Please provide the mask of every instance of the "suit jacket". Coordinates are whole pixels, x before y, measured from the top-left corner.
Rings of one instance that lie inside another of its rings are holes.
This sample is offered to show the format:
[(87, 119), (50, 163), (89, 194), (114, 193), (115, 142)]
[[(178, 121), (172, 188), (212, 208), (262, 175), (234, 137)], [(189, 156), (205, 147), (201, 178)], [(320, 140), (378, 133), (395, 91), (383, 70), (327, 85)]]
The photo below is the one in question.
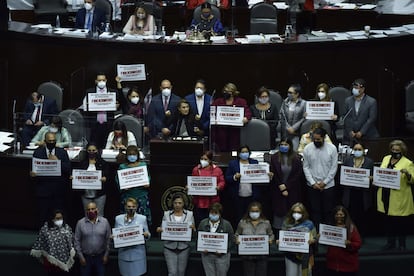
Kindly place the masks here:
[[(167, 127), (167, 119), (165, 115), (164, 104), (163, 106), (162, 92), (153, 97), (151, 103), (149, 107), (147, 121), (148, 119), (148, 125), (151, 137), (155, 137), (161, 130), (163, 128)], [(174, 94), (172, 92), (169, 101), (167, 110), (171, 110), (171, 113), (177, 112), (177, 106), (181, 98)]]
[[(238, 198), (239, 194), (238, 196), (239, 191), (240, 181), (235, 181), (233, 177), (235, 173), (240, 173), (240, 162), (238, 158), (230, 161), (226, 170), (225, 174), (226, 186), (229, 190), (229, 194), (231, 198)], [(256, 200), (260, 197), (259, 196), (260, 191), (258, 186), (254, 184), (252, 186), (253, 199)], [(251, 164), (259, 164), (258, 160), (249, 158), (248, 160), (250, 165)]]
[[(201, 127), (204, 132), (204, 136), (208, 136), (209, 134), (210, 120), (210, 110), (211, 96), (207, 94), (204, 94), (204, 103), (202, 112), (201, 117), (199, 121), (201, 125)], [(196, 114), (200, 115), (198, 112), (196, 98), (195, 93), (194, 93), (187, 95), (185, 98), (189, 103), (192, 111)]]
[[(58, 109), (56, 101), (57, 100), (47, 97), (44, 96), (43, 101), (43, 105), (40, 120), (44, 122), (47, 126), (48, 125), (51, 118), (54, 115), (58, 114)], [(31, 118), (32, 115), (35, 109), (35, 107), (31, 99), (27, 99), (24, 109), (24, 121), (26, 121)]]
[[(71, 163), (67, 153), (63, 148), (55, 147), (55, 154), (60, 161), (61, 159), (61, 176), (36, 176), (34, 179), (36, 183), (36, 196), (63, 196), (65, 193), (68, 186), (68, 182), (69, 176), (71, 172)], [(47, 151), (46, 147), (43, 146), (36, 149), (33, 154), (33, 158), (44, 159), (48, 159)]]
[[(164, 241), (164, 247), (169, 249), (176, 250), (174, 249), (183, 250), (190, 246), (189, 242), (177, 241)], [(183, 219), (181, 222), (186, 222), (190, 225), (194, 224), (194, 221), (193, 212), (188, 210), (184, 210)], [(174, 220), (173, 211), (169, 210), (168, 211), (164, 211), (163, 220), (164, 221), (169, 222), (173, 222)]]
[(379, 137), (379, 133), (376, 127), (377, 113), (377, 102), (374, 98), (369, 96), (365, 94), (361, 101), (358, 114), (356, 113), (355, 106), (355, 96), (349, 96), (345, 101), (345, 114), (349, 113), (344, 121), (344, 135), (343, 139), (345, 144), (351, 142), (350, 132), (352, 131), (356, 132), (360, 131), (365, 139), (375, 138)]
[[(144, 259), (146, 258), (145, 244), (140, 244), (142, 245), (137, 245), (119, 248), (118, 253), (118, 259), (125, 261), (132, 261)], [(135, 214), (131, 222), (125, 221), (125, 214), (121, 214), (116, 216), (115, 221), (115, 228), (127, 226), (131, 226), (142, 225), (144, 232), (149, 232), (146, 216), (138, 214)], [(149, 239), (150, 235), (149, 237), (146, 239)]]
[[(102, 10), (96, 7), (94, 7), (93, 16), (92, 26), (92, 30), (96, 29), (94, 28), (96, 27), (100, 28), (102, 25), (106, 23), (106, 19), (105, 12)], [(83, 8), (81, 10), (80, 8), (76, 14), (75, 28), (82, 29), (86, 28), (85, 27), (86, 10), (87, 9)]]

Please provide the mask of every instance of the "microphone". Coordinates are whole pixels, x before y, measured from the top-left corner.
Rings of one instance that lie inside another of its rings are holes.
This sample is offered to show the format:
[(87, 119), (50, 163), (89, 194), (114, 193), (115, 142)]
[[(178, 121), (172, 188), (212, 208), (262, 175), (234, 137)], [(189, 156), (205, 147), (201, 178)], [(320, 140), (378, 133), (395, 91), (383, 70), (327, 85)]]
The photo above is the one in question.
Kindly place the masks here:
[(344, 121), (353, 109), (352, 107), (351, 109), (349, 109), (347, 113), (346, 113), (342, 119)]

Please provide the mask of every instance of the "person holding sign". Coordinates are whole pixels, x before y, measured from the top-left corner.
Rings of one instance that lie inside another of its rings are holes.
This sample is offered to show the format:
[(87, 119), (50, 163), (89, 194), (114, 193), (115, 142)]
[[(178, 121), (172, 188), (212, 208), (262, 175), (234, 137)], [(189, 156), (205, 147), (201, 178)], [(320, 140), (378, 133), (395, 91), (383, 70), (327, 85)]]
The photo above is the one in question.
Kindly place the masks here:
[(331, 245), (327, 247), (326, 260), (327, 274), (325, 274), (329, 276), (338, 275), (345, 275), (350, 276), (357, 275), (357, 271), (359, 270), (359, 261), (358, 252), (362, 244), (360, 235), (357, 228), (353, 222), (347, 210), (342, 206), (337, 206), (334, 211), (334, 226), (346, 228), (346, 233), (345, 248), (340, 247)]
[(64, 210), (65, 204), (65, 195), (69, 182), (69, 177), (71, 169), (71, 163), (67, 152), (62, 148), (56, 147), (56, 134), (53, 132), (47, 132), (45, 135), (44, 146), (39, 147), (33, 152), (32, 167), (30, 174), (35, 186), (35, 194), (37, 201), (39, 216), (38, 226), (43, 225), (45, 221), (47, 221), (51, 212), (56, 209)]
[[(123, 276), (133, 276), (142, 275), (147, 272), (146, 255), (146, 251), (145, 244), (137, 244), (119, 248), (118, 253), (118, 262), (120, 274)], [(133, 198), (128, 198), (125, 203), (125, 207), (126, 213), (116, 216), (115, 221), (115, 228), (124, 228), (132, 226), (142, 226), (143, 235), (145, 239), (149, 239), (151, 235), (149, 231), (147, 221), (145, 216), (136, 213), (137, 209), (137, 201)]]
[[(192, 172), (192, 176), (196, 176), (215, 177), (217, 186), (216, 185), (217, 192), (222, 191), (225, 187), (225, 182), (224, 175), (222, 169), (213, 163), (213, 151), (205, 151), (200, 158), (200, 163), (193, 168)], [(209, 207), (212, 203), (216, 202), (220, 202), (220, 198), (218, 194), (214, 196), (205, 196), (193, 195), (193, 200), (195, 216), (195, 221), (198, 223), (203, 219), (208, 217), (209, 211)]]
[[(212, 129), (212, 134), (211, 138), (213, 147), (216, 147), (215, 150), (221, 152), (229, 152), (233, 150), (237, 150), (240, 145), (240, 128), (235, 126), (229, 125), (215, 125)], [(235, 84), (231, 83), (227, 83), (223, 88), (223, 96), (214, 100), (211, 106), (226, 106), (239, 107), (243, 108), (244, 112), (242, 123), (247, 124), (251, 119), (251, 112), (247, 103), (245, 99), (239, 96), (240, 94)]]
[[(342, 203), (349, 212), (351, 216), (358, 226), (361, 235), (366, 234), (366, 218), (368, 214), (368, 210), (372, 207), (373, 203), (373, 199), (372, 190), (370, 187), (366, 188), (347, 186), (343, 185), (342, 198)], [(356, 143), (353, 147), (353, 156), (348, 157), (344, 162), (342, 166), (346, 166), (356, 168), (370, 169), (370, 175), (372, 175), (374, 164), (372, 159), (365, 155), (365, 146), (360, 143)]]
[[(309, 215), (305, 206), (302, 203), (298, 202), (293, 204), (291, 208), (287, 214), (282, 227), (282, 230), (287, 231), (310, 232), (309, 245), (315, 244), (317, 235), (316, 234), (316, 229), (313, 223), (309, 218)], [(286, 276), (294, 276), (311, 275), (307, 274), (312, 270), (313, 264), (313, 252), (311, 247), (309, 253), (305, 253), (287, 252), (285, 256)]]
[[(175, 240), (169, 239), (164, 241), (164, 254), (167, 266), (168, 271), (168, 275), (181, 276), (185, 276), (189, 255), (191, 250), (189, 241), (192, 239), (190, 235), (190, 240), (184, 241)], [(167, 225), (174, 222), (183, 224), (185, 228), (190, 228), (195, 231), (195, 227), (193, 215), (193, 212), (184, 208), (184, 199), (182, 195), (177, 193), (172, 198), (172, 210), (168, 210), (164, 212), (163, 219), (163, 225), (157, 228), (157, 232), (161, 233), (168, 230), (165, 228), (173, 228)], [(181, 225), (177, 224), (173, 227), (179, 229)], [(160, 237), (163, 239), (163, 236)]]
[[(249, 206), (245, 215), (239, 223), (236, 230), (235, 234), (236, 240), (236, 244), (240, 244), (243, 235), (268, 235), (268, 244), (265, 245), (268, 253), (268, 247), (274, 240), (274, 236), (270, 222), (264, 217), (262, 210), (262, 205), (258, 202), (252, 202)], [(243, 265), (243, 275), (248, 276), (255, 275), (259, 276), (263, 275), (267, 275), (267, 260), (268, 255), (261, 254), (263, 255), (242, 255)], [(239, 250), (239, 254), (241, 254), (240, 249)]]
[(410, 225), (411, 215), (414, 214), (414, 206), (412, 190), (414, 171), (414, 165), (412, 161), (406, 157), (407, 151), (407, 145), (401, 140), (392, 140), (389, 145), (390, 154), (384, 157), (380, 167), (385, 168), (392, 169), (400, 172), (400, 185), (399, 189), (388, 188), (384, 187), (379, 187), (377, 193), (377, 210), (384, 216), (386, 231), (388, 236), (387, 243), (383, 248), (385, 250), (390, 250), (395, 249), (397, 235), (399, 242), (399, 250), (404, 251), (406, 250), (406, 235)]
[(127, 95), (128, 105), (128, 110), (127, 114), (131, 115), (137, 118), (138, 119), (143, 119), (144, 117), (143, 102), (142, 92), (141, 94), (138, 88), (139, 87), (133, 86), (128, 90)]
[[(125, 212), (124, 208), (126, 201), (129, 197), (136, 199), (138, 204), (137, 209), (137, 213), (146, 216), (148, 224), (151, 225), (152, 223), (152, 218), (151, 214), (149, 201), (148, 190), (150, 186), (149, 183), (150, 179), (148, 176), (148, 184), (122, 189), (120, 186), (121, 200), (121, 212)], [(126, 150), (126, 163), (119, 164), (118, 172), (126, 169), (142, 167), (147, 166), (145, 162), (140, 160), (139, 148), (135, 145), (129, 145)], [(120, 182), (119, 177), (120, 176), (116, 175), (116, 180), (119, 186)]]
[(205, 251), (201, 253), (201, 257), (205, 275), (214, 276), (226, 276), (230, 266), (230, 261), (231, 255), (230, 250), (233, 246), (234, 242), (234, 231), (229, 221), (222, 218), (222, 205), (217, 202), (210, 204), (209, 211), (209, 217), (202, 220), (198, 227), (198, 232), (221, 233), (228, 233), (227, 253), (223, 253), (211, 252)]

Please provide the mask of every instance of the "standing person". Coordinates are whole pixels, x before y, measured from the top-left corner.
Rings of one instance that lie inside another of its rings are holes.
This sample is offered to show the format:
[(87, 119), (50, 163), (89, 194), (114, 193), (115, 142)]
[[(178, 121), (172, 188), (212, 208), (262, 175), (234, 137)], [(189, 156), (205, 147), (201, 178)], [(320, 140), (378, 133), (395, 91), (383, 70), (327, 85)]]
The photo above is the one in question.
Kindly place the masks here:
[(130, 145), (137, 145), (137, 143), (135, 135), (130, 131), (128, 131), (126, 126), (124, 122), (120, 120), (116, 120), (113, 125), (113, 131), (110, 132), (107, 138), (105, 149), (109, 149), (124, 150)]
[(149, 106), (147, 115), (149, 134), (151, 138), (161, 135), (162, 131), (161, 130), (166, 127), (167, 121), (176, 109), (177, 106), (181, 98), (172, 92), (173, 87), (170, 81), (166, 79), (161, 81), (160, 90), (162, 92), (152, 97), (151, 103)]
[(84, 211), (88, 204), (92, 201), (96, 203), (97, 207), (100, 212), (101, 216), (104, 216), (104, 211), (106, 200), (106, 188), (107, 177), (109, 174), (109, 167), (106, 161), (102, 158), (99, 150), (97, 146), (94, 142), (89, 142), (86, 148), (87, 156), (79, 163), (79, 169), (90, 171), (101, 171), (102, 176), (100, 180), (102, 184), (102, 189), (100, 190), (86, 189), (81, 197), (83, 208)]
[[(125, 212), (124, 207), (127, 199), (131, 197), (135, 199), (138, 204), (137, 209), (137, 213), (146, 216), (148, 224), (151, 225), (152, 223), (152, 219), (149, 201), (148, 191), (150, 186), (146, 184), (145, 186), (133, 187), (128, 189), (124, 189), (120, 190), (121, 194), (121, 212)], [(136, 167), (146, 166), (147, 164), (143, 161), (140, 160), (140, 156), (138, 147), (134, 145), (129, 145), (126, 150), (126, 163), (120, 164), (118, 170), (121, 170)], [(118, 176), (116, 176), (116, 180), (119, 185)]]
[[(342, 201), (344, 207), (348, 210), (350, 215), (358, 226), (360, 234), (363, 236), (367, 233), (366, 230), (367, 230), (366, 219), (368, 214), (368, 210), (372, 207), (373, 203), (373, 196), (371, 187), (367, 188), (361, 188), (349, 186), (343, 186)], [(372, 159), (365, 155), (365, 146), (360, 143), (356, 143), (353, 147), (353, 156), (351, 156), (344, 161), (343, 165), (349, 167), (369, 169), (371, 171), (370, 175), (372, 175), (374, 164)]]
[(281, 107), (279, 116), (281, 125), (281, 138), (287, 137), (291, 139), (293, 144), (294, 150), (298, 150), (299, 140), (300, 128), (305, 118), (304, 119), (306, 105), (306, 101), (301, 98), (302, 92), (302, 87), (298, 84), (293, 84), (288, 88), (287, 97), (283, 102)]
[(154, 32), (155, 28), (155, 21), (153, 15), (149, 14), (141, 4), (139, 4), (135, 9), (134, 14), (131, 15), (123, 29), (123, 33), (127, 34), (136, 35), (152, 35), (156, 32)]
[(222, 216), (222, 205), (217, 202), (210, 204), (209, 211), (209, 217), (202, 220), (198, 227), (198, 231), (208, 232), (215, 233), (228, 233), (228, 248), (225, 254), (222, 253), (204, 252), (201, 253), (201, 258), (205, 275), (214, 276), (226, 276), (230, 266), (231, 253), (230, 251), (234, 244), (234, 231), (232, 226), (229, 221), (225, 220)]
[[(246, 235), (265, 235), (269, 236), (269, 246), (274, 240), (274, 235), (271, 224), (265, 217), (262, 210), (262, 205), (258, 202), (253, 202), (249, 204), (247, 211), (245, 215), (239, 223), (235, 235), (236, 239), (236, 243), (239, 244), (240, 240), (239, 236)], [(243, 264), (243, 275), (248, 276), (258, 276), (267, 275), (267, 269), (268, 255), (251, 255), (249, 256), (242, 256)]]
[[(126, 101), (124, 96), (121, 91), (116, 89), (110, 88), (107, 84), (107, 78), (106, 74), (102, 72), (98, 72), (96, 76), (95, 83), (95, 87), (88, 88), (86, 91), (86, 94), (83, 100), (83, 104), (82, 109), (86, 112), (86, 116), (89, 117), (88, 123), (91, 130), (91, 135), (90, 140), (96, 142), (99, 148), (105, 148), (106, 138), (107, 138), (113, 123), (114, 119), (114, 111), (89, 111), (88, 103), (87, 101), (89, 93), (116, 93), (116, 97), (119, 100), (122, 113), (126, 113)], [(119, 81), (118, 77), (116, 81)]]
[(30, 97), (25, 104), (23, 118), (25, 122), (20, 135), (21, 142), (23, 147), (28, 146), (31, 140), (42, 127), (49, 124), (49, 122), (52, 116), (58, 114), (58, 109), (57, 104), (55, 100), (40, 94), (41, 93), (34, 91), (36, 92), (32, 92)]
[[(282, 230), (287, 231), (310, 232), (309, 243), (310, 246), (316, 243), (317, 234), (315, 226), (313, 222), (309, 219), (309, 215), (305, 206), (302, 203), (298, 202), (292, 205), (292, 206), (286, 215), (286, 218), (283, 223)], [(309, 249), (309, 253), (303, 253), (289, 252), (285, 254), (285, 260), (286, 276), (294, 276), (311, 275), (311, 271), (313, 266), (313, 251), (311, 246)]]
[(306, 178), (308, 199), (311, 207), (311, 217), (317, 228), (320, 223), (325, 223), (330, 216), (330, 213), (333, 209), (335, 205), (335, 177), (337, 170), (338, 155), (336, 147), (332, 144), (323, 142), (325, 141), (326, 131), (322, 128), (316, 128), (313, 132), (313, 142), (305, 147), (303, 154), (303, 170)]
[(347, 210), (342, 206), (337, 206), (334, 211), (333, 224), (334, 226), (346, 228), (346, 232), (347, 236), (345, 243), (346, 247), (344, 248), (336, 246), (328, 246), (327, 249), (326, 258), (327, 276), (356, 276), (359, 269), (359, 259), (358, 252), (362, 244), (360, 235), (356, 226), (353, 222)]
[(128, 105), (127, 103), (128, 110), (127, 114), (131, 115), (137, 118), (138, 119), (143, 119), (144, 117), (143, 107), (142, 100), (143, 99), (142, 95), (139, 90), (138, 87), (134, 86), (128, 90), (127, 95)]
[[(213, 151), (204, 151), (200, 158), (199, 164), (194, 167), (192, 171), (192, 176), (196, 176), (215, 177), (217, 185), (217, 193), (224, 190), (225, 186), (225, 182), (224, 175), (222, 169), (213, 163)], [(196, 223), (199, 223), (203, 219), (208, 217), (209, 211), (209, 207), (212, 203), (216, 202), (220, 202), (220, 197), (218, 193), (217, 195), (213, 196), (200, 196), (194, 195), (193, 198), (195, 218)]]
[[(221, 152), (229, 152), (233, 150), (237, 150), (240, 145), (240, 127), (236, 126), (225, 126), (219, 125), (212, 127), (212, 143), (213, 147), (219, 147), (214, 150)], [(251, 112), (247, 104), (247, 102), (244, 98), (240, 97), (240, 93), (237, 88), (235, 84), (231, 83), (227, 83), (223, 88), (223, 97), (218, 98), (213, 101), (212, 106), (225, 106), (240, 107), (244, 109), (243, 124), (247, 124), (251, 117)]]
[(277, 126), (279, 121), (279, 111), (277, 106), (273, 105), (270, 101), (270, 94), (269, 90), (265, 87), (260, 87), (256, 95), (258, 101), (256, 104), (249, 106), (252, 114), (252, 118), (255, 118), (263, 120), (267, 122), (270, 128), (270, 135), (271, 147), (272, 149), (276, 147), (277, 130)]
[[(164, 255), (166, 262), (169, 276), (184, 276), (186, 272), (187, 264), (191, 249), (190, 242), (184, 241), (164, 241)], [(174, 194), (172, 198), (172, 210), (168, 210), (164, 212), (163, 218), (163, 222), (176, 222), (187, 223), (189, 227), (195, 231), (195, 227), (193, 213), (192, 211), (185, 209), (184, 200), (183, 196), (180, 194)], [(160, 233), (163, 231), (162, 225), (161, 227), (157, 227), (157, 232)]]
[(185, 96), (185, 100), (187, 100), (190, 105), (191, 110), (195, 113), (196, 120), (199, 120), (204, 136), (209, 136), (210, 130), (210, 105), (212, 101), (212, 97), (206, 93), (206, 84), (204, 80), (198, 79), (195, 84), (194, 93), (188, 94), (190, 95)]
[(66, 148), (71, 146), (72, 142), (72, 139), (70, 134), (68, 130), (64, 127), (63, 126), (62, 120), (60, 116), (57, 115), (52, 117), (51, 121), (49, 126), (46, 125), (41, 128), (32, 139), (31, 142), (35, 144), (36, 145), (40, 146), (44, 145), (44, 141), (45, 135), (48, 131), (56, 133), (56, 141), (57, 139), (56, 146), (59, 147)]
[(74, 242), (76, 251), (80, 261), (80, 275), (83, 276), (92, 276), (90, 275), (104, 276), (105, 272), (105, 266), (108, 261), (111, 230), (110, 224), (107, 219), (99, 215), (99, 211), (95, 202), (90, 202), (87, 206), (86, 211), (86, 216), (79, 220), (76, 225)]
[(71, 227), (64, 221), (63, 212), (60, 210), (56, 210), (52, 212), (49, 220), (41, 227), (35, 242), (31, 250), (30, 255), (39, 259), (39, 261), (43, 264), (48, 276), (56, 276), (67, 275), (74, 263), (75, 250), (73, 243), (73, 233)]
[(104, 11), (96, 7), (96, 0), (84, 0), (84, 7), (78, 10), (76, 14), (75, 24), (75, 28), (80, 29), (87, 29), (91, 32), (103, 27), (106, 22), (106, 17)]
[(45, 136), (45, 145), (36, 149), (33, 154), (33, 158), (48, 160), (60, 160), (61, 167), (59, 176), (38, 176), (35, 171), (30, 171), (30, 175), (35, 185), (35, 195), (37, 199), (39, 218), (39, 225), (43, 225), (44, 222), (47, 221), (51, 212), (56, 209), (64, 210), (65, 206), (65, 196), (69, 186), (69, 178), (71, 170), (71, 165), (69, 157), (66, 151), (62, 148), (56, 147), (56, 134), (52, 132), (48, 132)]
[(305, 179), (304, 177), (301, 157), (294, 151), (292, 142), (288, 137), (281, 140), (279, 147), (279, 151), (271, 157), (270, 168), (274, 175), (271, 181), (271, 185), (270, 189), (273, 215), (273, 227), (277, 230), (281, 230), (285, 216), (293, 204), (302, 200), (303, 196), (303, 184)]
[(352, 95), (345, 99), (345, 109), (344, 130), (343, 143), (352, 146), (355, 141), (359, 141), (362, 139), (368, 139), (377, 138), (380, 136), (376, 127), (377, 113), (377, 100), (366, 94), (366, 83), (364, 79), (359, 78), (354, 81), (352, 85)]
[[(133, 276), (142, 275), (147, 272), (146, 253), (146, 249), (145, 244), (142, 244), (119, 248), (118, 253), (118, 262), (120, 274), (123, 276)], [(137, 226), (142, 225), (143, 229), (143, 235), (145, 239), (149, 239), (151, 235), (148, 226), (147, 221), (145, 216), (136, 213), (137, 209), (137, 201), (133, 198), (128, 198), (125, 203), (125, 207), (126, 213), (116, 216), (115, 221), (115, 228), (118, 228), (132, 226)]]
[(401, 172), (400, 185), (400, 189), (394, 189), (379, 187), (377, 193), (377, 209), (383, 216), (384, 220), (384, 224), (388, 238), (386, 245), (382, 248), (385, 250), (391, 250), (396, 248), (396, 238), (398, 237), (399, 248), (400, 251), (406, 251), (406, 236), (409, 230), (407, 229), (411, 229), (410, 224), (411, 215), (414, 214), (414, 207), (412, 187), (413, 183), (414, 165), (412, 161), (406, 157), (408, 150), (406, 144), (400, 140), (392, 140), (389, 145), (390, 154), (384, 157), (381, 164), (380, 168), (387, 168), (397, 170)]

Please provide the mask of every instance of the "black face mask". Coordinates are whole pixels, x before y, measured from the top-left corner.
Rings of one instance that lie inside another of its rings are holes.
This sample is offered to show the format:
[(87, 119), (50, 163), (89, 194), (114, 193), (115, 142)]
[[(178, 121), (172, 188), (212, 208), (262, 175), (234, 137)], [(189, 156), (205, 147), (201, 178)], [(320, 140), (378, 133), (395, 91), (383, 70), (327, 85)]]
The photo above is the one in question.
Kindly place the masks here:
[(323, 146), (323, 142), (321, 141), (315, 141), (313, 142), (316, 147), (319, 148)]
[(224, 93), (223, 95), (224, 99), (228, 100), (229, 99), (230, 99), (232, 95), (229, 93)]
[(97, 156), (97, 152), (89, 152), (88, 154), (88, 158), (91, 159), (95, 159)]
[(55, 142), (51, 143), (46, 143), (46, 145), (47, 149), (52, 150), (55, 148), (56, 144)]
[(402, 153), (400, 152), (391, 152), (391, 155), (393, 159), (400, 159), (402, 157)]

